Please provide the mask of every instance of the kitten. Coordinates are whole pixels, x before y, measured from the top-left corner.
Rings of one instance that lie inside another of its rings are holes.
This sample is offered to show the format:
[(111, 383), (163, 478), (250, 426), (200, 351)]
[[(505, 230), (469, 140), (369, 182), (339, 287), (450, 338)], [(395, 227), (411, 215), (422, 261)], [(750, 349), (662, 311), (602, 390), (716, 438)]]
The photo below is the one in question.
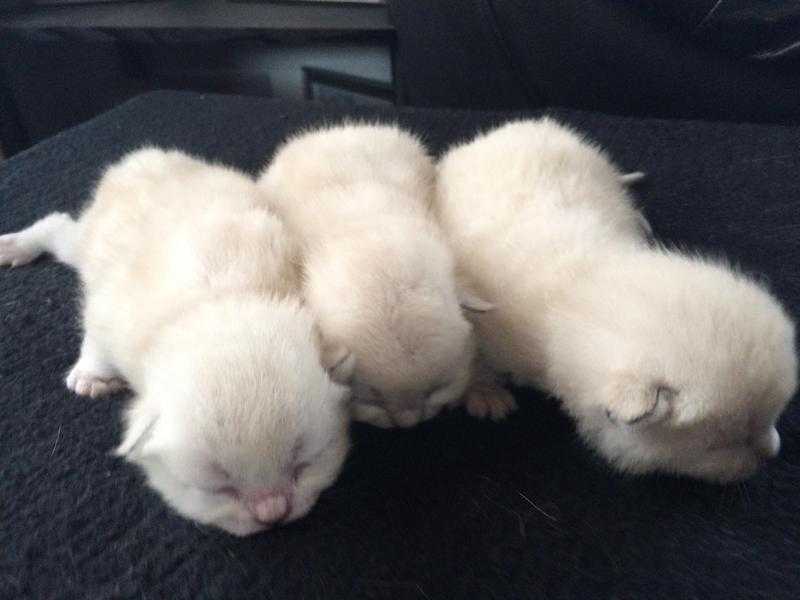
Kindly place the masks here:
[(665, 471), (721, 482), (747, 477), (779, 450), (780, 439), (774, 424), (798, 387), (794, 324), (778, 302), (756, 283), (721, 263), (647, 244), (647, 223), (634, 208), (624, 184), (630, 183), (598, 149), (550, 119), (511, 123), (450, 150), (439, 163), (436, 213), (464, 273), (495, 308), (473, 318), (484, 355), (496, 373), (511, 373), (517, 383), (536, 386), (559, 396), (587, 442), (616, 467), (627, 472)]
[[(394, 126), (345, 124), (297, 135), (281, 146), (258, 182), (272, 206), (304, 248), (304, 296), (326, 338), (349, 350), (339, 360), (352, 368), (353, 417), (382, 427), (411, 426), (438, 413), (442, 407), (459, 403), (469, 382), (475, 346), (472, 329), (460, 310), (487, 310), (489, 305), (456, 288), (452, 257), (429, 213), (435, 167), (419, 140)], [(497, 419), (513, 407), (513, 401), (505, 390), (500, 390), (472, 411), (490, 411)]]
[(144, 468), (149, 484), (182, 516), (245, 536), (303, 516), (311, 509), (321, 491), (333, 483), (348, 451), (346, 389), (331, 381), (320, 361), (320, 343), (310, 313), (289, 293), (296, 278), (292, 247), (279, 220), (263, 208), (254, 181), (232, 169), (207, 163), (178, 152), (150, 148), (133, 152), (106, 170), (87, 208), (76, 222), (66, 214), (53, 213), (23, 231), (0, 237), (0, 263), (18, 267), (46, 251), (75, 268), (82, 279), (84, 336), (79, 359), (67, 377), (67, 386), (79, 394), (95, 397), (129, 385), (136, 394), (126, 415), (124, 438), (115, 453)]

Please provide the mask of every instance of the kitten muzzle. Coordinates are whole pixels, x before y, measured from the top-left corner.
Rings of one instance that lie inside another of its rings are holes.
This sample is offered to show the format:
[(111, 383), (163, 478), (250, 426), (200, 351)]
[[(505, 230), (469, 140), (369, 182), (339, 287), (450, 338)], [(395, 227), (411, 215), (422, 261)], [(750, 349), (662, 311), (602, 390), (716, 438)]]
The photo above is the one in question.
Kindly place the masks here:
[(263, 490), (248, 495), (246, 502), (246, 507), (256, 520), (265, 524), (274, 524), (282, 521), (291, 513), (291, 495), (289, 492), (268, 490)]

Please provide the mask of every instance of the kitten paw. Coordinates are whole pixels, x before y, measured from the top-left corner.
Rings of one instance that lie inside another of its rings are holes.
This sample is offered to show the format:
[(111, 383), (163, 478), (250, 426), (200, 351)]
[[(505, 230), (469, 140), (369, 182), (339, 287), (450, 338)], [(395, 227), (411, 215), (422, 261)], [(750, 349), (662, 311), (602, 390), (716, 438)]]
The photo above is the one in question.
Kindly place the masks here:
[(390, 428), (394, 427), (394, 423), (389, 412), (382, 408), (375, 406), (354, 402), (351, 408), (352, 418), (357, 421), (363, 422), (381, 428)]
[(67, 376), (66, 380), (66, 384), (69, 389), (79, 395), (94, 398), (106, 395), (125, 389), (127, 385), (125, 381), (119, 378), (113, 377), (100, 377), (75, 365)]
[(21, 266), (30, 263), (39, 256), (40, 252), (23, 242), (19, 233), (12, 233), (10, 234), (0, 235), (0, 266), (7, 265), (13, 267)]
[(506, 417), (517, 408), (517, 406), (512, 394), (507, 390), (499, 386), (487, 385), (477, 385), (468, 391), (465, 401), (465, 407), (467, 412), (472, 416), (478, 418), (489, 418), (493, 421), (500, 421)]

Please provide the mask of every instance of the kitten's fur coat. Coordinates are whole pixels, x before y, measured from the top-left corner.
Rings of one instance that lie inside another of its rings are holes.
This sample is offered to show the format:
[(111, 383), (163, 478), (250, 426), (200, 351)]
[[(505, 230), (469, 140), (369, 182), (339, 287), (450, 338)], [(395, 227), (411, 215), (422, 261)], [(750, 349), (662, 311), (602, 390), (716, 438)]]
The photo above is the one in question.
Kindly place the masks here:
[[(488, 304), (459, 291), (455, 283), (452, 257), (429, 213), (435, 166), (418, 140), (397, 127), (386, 125), (344, 124), (301, 134), (284, 143), (258, 180), (271, 205), (303, 245), (305, 274), (304, 295), (325, 337), (350, 349), (349, 363), (354, 365), (353, 390), (355, 418), (381, 426), (409, 426), (436, 414), (443, 406), (456, 404), (462, 397), (470, 378), (475, 343), (470, 325), (462, 314), (460, 304), (471, 310), (488, 310)], [(489, 395), (472, 412), (489, 411), (498, 418), (512, 407), (511, 397), (502, 390), (495, 396)]]
[(85, 333), (80, 356), (67, 378), (68, 387), (80, 394), (98, 396), (129, 384), (136, 394), (127, 413), (126, 428), (118, 453), (143, 467), (151, 484), (181, 515), (243, 536), (300, 517), (310, 510), (320, 492), (334, 481), (348, 449), (345, 389), (330, 380), (320, 361), (318, 336), (309, 312), (288, 293), (297, 281), (295, 252), (279, 220), (263, 208), (255, 182), (241, 173), (175, 152), (152, 148), (135, 151), (107, 169), (79, 221), (55, 212), (21, 232), (0, 237), (0, 264), (21, 265), (48, 251), (78, 270), (84, 288), (83, 319)]
[(510, 123), (449, 151), (439, 162), (436, 213), (465, 276), (496, 309), (473, 318), (483, 354), (497, 373), (510, 373), (517, 383), (536, 386), (558, 395), (585, 439), (615, 466), (629, 472), (666, 471), (722, 482), (750, 476), (764, 459), (777, 454), (780, 440), (774, 424), (797, 388), (794, 324), (779, 303), (757, 284), (725, 264), (647, 244), (645, 223), (624, 188), (626, 181), (601, 151), (550, 119)]

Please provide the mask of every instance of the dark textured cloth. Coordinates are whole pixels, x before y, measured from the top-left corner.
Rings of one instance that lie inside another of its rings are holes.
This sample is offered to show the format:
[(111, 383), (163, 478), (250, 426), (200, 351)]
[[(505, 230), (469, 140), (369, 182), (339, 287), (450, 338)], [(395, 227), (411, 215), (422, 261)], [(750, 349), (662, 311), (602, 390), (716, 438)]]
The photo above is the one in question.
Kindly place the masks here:
[[(791, 7), (765, 7), (792, 4), (787, 2), (760, 3), (761, 19), (749, 18), (735, 7), (748, 3), (736, 2), (704, 2), (681, 2), (679, 10), (669, 6), (674, 0), (640, 0), (631, 3), (614, 0), (467, 0), (432, 3), (425, 0), (389, 0), (398, 38), (396, 71), (406, 103), (416, 106), (482, 109), (495, 108), (518, 109), (554, 105), (626, 115), (691, 118), (738, 121), (794, 123), (800, 122), (800, 72), (795, 63), (785, 64), (797, 52), (791, 45), (797, 31)], [(739, 59), (748, 52), (759, 54), (752, 60)], [(690, 32), (685, 18), (696, 25)]]
[[(481, 599), (797, 599), (800, 593), (800, 407), (794, 402), (778, 425), (783, 437), (782, 455), (750, 482), (723, 487), (668, 477), (626, 477), (613, 473), (584, 447), (554, 401), (527, 390), (517, 393), (521, 410), (503, 424), (480, 422), (454, 412), (411, 430), (388, 431), (355, 426), (353, 452), (340, 479), (305, 520), (246, 540), (196, 526), (172, 514), (130, 465), (108, 455), (119, 438), (123, 396), (92, 401), (69, 394), (62, 381), (79, 348), (76, 277), (64, 266), (42, 262), (0, 274), (0, 598), (274, 598), (279, 600), (356, 598)], [(636, 194), (661, 239), (716, 254), (725, 253), (748, 270), (762, 274), (795, 315), (800, 307), (800, 192), (795, 174), (800, 166), (800, 128), (633, 119), (570, 111), (551, 111), (605, 145), (623, 168), (649, 173)], [(340, 119), (345, 113), (310, 105), (246, 98), (160, 92), (141, 96), (104, 115), (46, 141), (0, 165), (0, 232), (15, 230), (56, 209), (75, 209), (86, 199), (103, 166), (144, 142), (173, 146), (255, 172), (283, 137), (303, 126)], [(403, 110), (399, 122), (420, 133), (437, 153), (453, 142), (517, 115)], [(363, 112), (348, 115), (396, 119), (396, 113)]]

